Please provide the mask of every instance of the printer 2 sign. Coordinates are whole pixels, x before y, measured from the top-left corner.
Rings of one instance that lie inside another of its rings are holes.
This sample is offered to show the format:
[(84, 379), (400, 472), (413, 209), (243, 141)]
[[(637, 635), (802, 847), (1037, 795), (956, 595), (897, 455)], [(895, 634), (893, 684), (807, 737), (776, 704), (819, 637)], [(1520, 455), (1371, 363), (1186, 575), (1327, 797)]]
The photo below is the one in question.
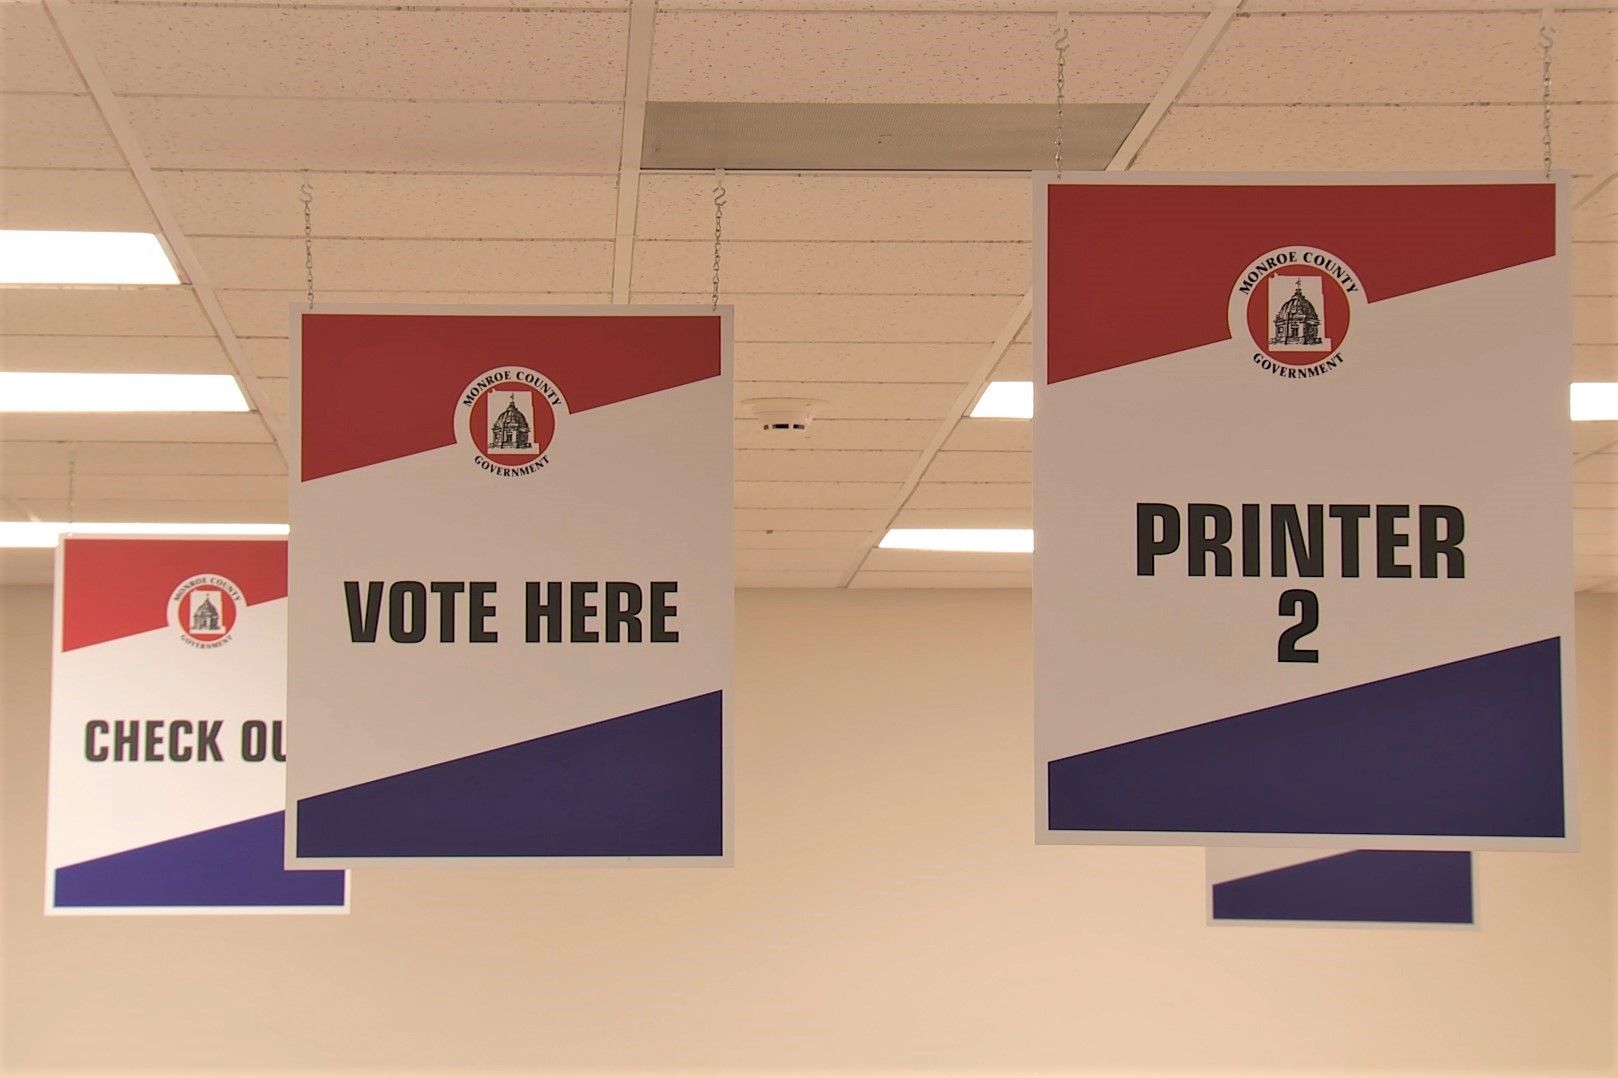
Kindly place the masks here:
[(1044, 182), (1035, 190), (1041, 229), (1035, 458), (1036, 705), (1042, 840), (1408, 848), (1523, 848), (1568, 842), (1571, 583), (1567, 393), (1570, 346), (1567, 255), (1560, 183), (1522, 176), (1283, 178), (1105, 175)]
[(731, 390), (728, 365), (729, 313), (680, 308), (327, 310), (295, 315), (297, 460), (292, 495), (289, 716), (300, 743), (288, 769), (289, 856), (299, 864), (353, 864), (392, 858), (595, 857), (723, 858), (727, 850), (725, 738), (731, 646)]

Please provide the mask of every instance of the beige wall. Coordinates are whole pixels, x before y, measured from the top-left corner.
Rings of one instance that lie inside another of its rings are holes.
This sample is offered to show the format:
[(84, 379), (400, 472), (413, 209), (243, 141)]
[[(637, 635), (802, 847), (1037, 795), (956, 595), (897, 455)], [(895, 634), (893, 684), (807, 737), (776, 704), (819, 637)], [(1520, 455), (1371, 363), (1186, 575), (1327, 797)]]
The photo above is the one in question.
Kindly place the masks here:
[(737, 851), (735, 868), (374, 869), (356, 873), (351, 917), (44, 919), (40, 911), (49, 625), (47, 589), (8, 588), (3, 602), (4, 1059), (11, 1070), (108, 1066), (202, 1073), (307, 1069), (568, 1071), (617, 1069), (1094, 1071), (1501, 1071), (1609, 1073), (1613, 1049), (1614, 902), (1610, 785), (1618, 598), (1581, 597), (1578, 608), (1584, 853), (1479, 857), (1479, 930), (1207, 928), (1201, 851), (1033, 846), (1027, 592), (752, 592), (739, 595), (735, 756)]

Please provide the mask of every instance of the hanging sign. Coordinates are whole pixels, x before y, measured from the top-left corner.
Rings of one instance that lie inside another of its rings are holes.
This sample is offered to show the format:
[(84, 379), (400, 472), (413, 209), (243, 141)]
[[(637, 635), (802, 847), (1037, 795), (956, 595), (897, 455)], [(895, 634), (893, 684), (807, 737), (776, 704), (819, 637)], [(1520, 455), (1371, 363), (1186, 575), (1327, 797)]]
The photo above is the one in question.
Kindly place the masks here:
[(1403, 925), (1472, 925), (1475, 908), (1472, 854), (1465, 851), (1381, 850), (1284, 850), (1226, 847), (1209, 849), (1206, 855), (1210, 922), (1215, 924), (1340, 923)]
[(66, 537), (57, 551), (47, 834), (47, 913), (342, 912), (346, 910), (345, 872), (328, 870), (290, 871), (283, 868), (287, 543), (279, 539), (119, 538)]
[(1568, 410), (1570, 327), (1565, 182), (1522, 176), (1236, 176), (1089, 174), (1037, 184), (1035, 507), (1036, 707), (1041, 841), (1453, 849), (1566, 848), (1569, 838), (1572, 590)]
[(726, 733), (732, 640), (732, 414), (729, 311), (675, 307), (483, 308), (389, 307), (294, 312), (290, 720), (299, 742), (288, 777), (289, 860), (299, 864), (353, 864), (388, 859), (635, 857), (719, 859), (728, 856)]

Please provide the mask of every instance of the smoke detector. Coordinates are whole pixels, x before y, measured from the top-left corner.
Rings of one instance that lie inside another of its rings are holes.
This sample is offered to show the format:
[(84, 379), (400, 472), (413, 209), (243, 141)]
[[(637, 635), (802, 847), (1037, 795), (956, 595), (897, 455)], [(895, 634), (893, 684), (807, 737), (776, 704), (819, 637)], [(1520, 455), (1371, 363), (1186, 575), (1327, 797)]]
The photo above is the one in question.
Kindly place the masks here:
[(815, 407), (826, 402), (809, 398), (754, 398), (740, 402), (744, 413), (759, 422), (764, 430), (778, 432), (799, 432), (807, 430), (812, 421)]

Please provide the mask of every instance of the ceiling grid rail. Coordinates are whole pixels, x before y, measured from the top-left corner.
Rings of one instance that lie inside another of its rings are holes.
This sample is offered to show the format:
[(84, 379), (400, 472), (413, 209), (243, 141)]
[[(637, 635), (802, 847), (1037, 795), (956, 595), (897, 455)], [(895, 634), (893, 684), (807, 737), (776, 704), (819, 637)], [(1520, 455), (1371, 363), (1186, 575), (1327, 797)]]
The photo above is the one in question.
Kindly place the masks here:
[(167, 244), (219, 342), (244, 393), (271, 436), (283, 460), (287, 460), (287, 430), (250, 363), (190, 240), (184, 233), (129, 120), (108, 81), (71, 0), (44, 0), (44, 6), (68, 55), (77, 70), (152, 213)]
[(656, 17), (656, 0), (632, 0), (629, 17), (623, 121), (618, 178), (612, 286), (612, 302), (619, 305), (629, 303), (638, 212), (639, 186)]
[[(988, 354), (965, 385), (911, 469), (877, 527), (872, 530), (840, 580), (837, 587), (849, 588), (908, 502), (943, 447), (987, 385), (999, 363), (1032, 314), (1033, 291), (1025, 293), (989, 349)], [(1218, 0), (1166, 77), (1165, 81), (1109, 161), (1105, 171), (1123, 171), (1130, 167), (1169, 110), (1209, 58), (1241, 6), (1243, 0)]]

